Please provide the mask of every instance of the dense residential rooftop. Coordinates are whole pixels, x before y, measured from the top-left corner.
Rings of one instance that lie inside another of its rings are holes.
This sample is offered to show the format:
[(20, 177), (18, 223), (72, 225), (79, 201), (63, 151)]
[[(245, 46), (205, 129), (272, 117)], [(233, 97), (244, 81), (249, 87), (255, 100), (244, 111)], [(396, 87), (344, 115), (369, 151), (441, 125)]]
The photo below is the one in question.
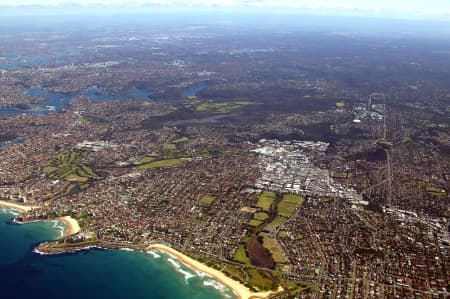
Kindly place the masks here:
[[(110, 38), (128, 39), (136, 33), (131, 29), (117, 36), (90, 35), (66, 40), (49, 50), (46, 35), (37, 36), (45, 50), (65, 53), (75, 44), (84, 55), (68, 56), (66, 65), (31, 66), (0, 70), (0, 199), (39, 207), (21, 216), (23, 220), (51, 219), (71, 215), (81, 226), (81, 233), (51, 244), (55, 250), (95, 244), (144, 248), (155, 242), (167, 244), (223, 271), (257, 290), (274, 289), (281, 283), (287, 290), (279, 298), (448, 298), (450, 281), (450, 249), (449, 230), (450, 198), (449, 117), (448, 59), (438, 63), (431, 57), (421, 57), (422, 64), (410, 64), (417, 53), (401, 45), (415, 41), (371, 40), (368, 46), (337, 36), (324, 42), (303, 33), (292, 33), (289, 37), (273, 33), (269, 39), (256, 39), (246, 30), (237, 35), (230, 31), (169, 32), (162, 37), (161, 32), (151, 29), (122, 48), (109, 47)], [(23, 55), (34, 56), (44, 50), (21, 43), (25, 36), (7, 36), (0, 46), (0, 56), (20, 45)], [(415, 70), (405, 74), (387, 73), (382, 69), (405, 65)], [(445, 74), (431, 79), (424, 74), (431, 70)], [(29, 95), (32, 88), (40, 90), (40, 96)], [(331, 54), (323, 48), (333, 48), (338, 54)], [(369, 68), (372, 76), (361, 76)], [(378, 47), (387, 51), (373, 51)]]

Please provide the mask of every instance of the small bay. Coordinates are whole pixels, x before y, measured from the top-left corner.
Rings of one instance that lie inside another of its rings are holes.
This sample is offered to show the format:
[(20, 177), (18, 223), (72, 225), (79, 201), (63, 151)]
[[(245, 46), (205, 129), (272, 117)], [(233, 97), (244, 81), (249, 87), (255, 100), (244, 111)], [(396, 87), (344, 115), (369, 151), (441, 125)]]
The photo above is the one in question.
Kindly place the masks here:
[(0, 236), (2, 240), (0, 247), (0, 284), (4, 298), (47, 298), (51, 299), (72, 298), (76, 299), (83, 298), (89, 299), (100, 298), (191, 299), (209, 299), (236, 298), (230, 290), (206, 275), (188, 267), (175, 258), (159, 251), (152, 251), (148, 253), (117, 250), (92, 249), (71, 253), (56, 255), (39, 255), (32, 250), (41, 242), (58, 238), (61, 234), (62, 225), (57, 222), (38, 222), (20, 225), (11, 221), (17, 212), (9, 209), (0, 208)]

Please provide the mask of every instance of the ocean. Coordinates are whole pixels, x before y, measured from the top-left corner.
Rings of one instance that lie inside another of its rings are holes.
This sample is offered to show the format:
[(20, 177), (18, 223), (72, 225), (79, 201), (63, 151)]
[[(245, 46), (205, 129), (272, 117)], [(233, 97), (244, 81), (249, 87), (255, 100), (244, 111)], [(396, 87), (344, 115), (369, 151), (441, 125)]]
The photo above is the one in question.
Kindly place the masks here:
[(77, 252), (57, 255), (41, 255), (32, 251), (39, 243), (57, 238), (61, 235), (64, 229), (61, 223), (55, 221), (43, 222), (36, 222), (23, 225), (15, 224), (12, 220), (17, 211), (0, 207), (0, 283), (2, 298), (27, 299), (32, 298), (63, 299), (99, 299), (103, 298), (114, 299), (124, 298), (131, 299), (222, 299), (226, 298), (235, 299), (236, 297), (228, 288), (202, 273), (194, 270), (183, 264), (177, 259), (159, 251), (153, 251), (145, 253), (122, 250), (91, 249)]

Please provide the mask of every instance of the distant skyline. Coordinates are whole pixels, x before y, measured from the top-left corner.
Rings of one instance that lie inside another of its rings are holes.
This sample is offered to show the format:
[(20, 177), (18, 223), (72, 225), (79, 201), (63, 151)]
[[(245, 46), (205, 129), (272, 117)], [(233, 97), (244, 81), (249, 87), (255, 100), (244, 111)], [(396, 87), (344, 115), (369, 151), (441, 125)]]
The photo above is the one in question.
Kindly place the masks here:
[(35, 8), (48, 8), (57, 9), (69, 6), (85, 7), (94, 6), (99, 6), (113, 9), (119, 7), (132, 9), (138, 7), (140, 8), (145, 7), (150, 10), (153, 8), (173, 9), (188, 8), (201, 8), (219, 10), (243, 10), (247, 12), (270, 12), (309, 13), (331, 15), (368, 16), (407, 19), (434, 19), (441, 20), (450, 19), (450, 0), (431, 0), (427, 1), (421, 0), (281, 0), (277, 1), (265, 0), (77, 0), (0, 0), (0, 8), (20, 12), (20, 10), (29, 10)]

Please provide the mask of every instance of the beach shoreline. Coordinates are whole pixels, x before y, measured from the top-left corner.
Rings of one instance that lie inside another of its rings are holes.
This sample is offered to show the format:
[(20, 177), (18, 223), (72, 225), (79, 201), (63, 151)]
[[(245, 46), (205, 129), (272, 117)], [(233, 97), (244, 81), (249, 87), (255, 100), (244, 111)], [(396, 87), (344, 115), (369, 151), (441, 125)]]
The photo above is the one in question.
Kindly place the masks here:
[(240, 299), (265, 299), (275, 294), (283, 291), (281, 285), (278, 290), (274, 291), (260, 292), (253, 292), (248, 288), (237, 281), (229, 277), (221, 271), (214, 269), (176, 250), (171, 247), (161, 244), (152, 244), (146, 248), (150, 250), (156, 249), (174, 256), (178, 259), (183, 263), (193, 268), (194, 269), (207, 274), (227, 287), (232, 290), (235, 295)]
[(64, 233), (64, 237), (65, 237), (79, 233), (81, 229), (80, 228), (78, 221), (73, 218), (69, 216), (64, 216), (66, 217), (60, 217), (55, 220), (57, 220), (63, 223), (66, 227), (66, 229)]
[(145, 247), (131, 247), (124, 244), (117, 244), (105, 242), (94, 242), (86, 246), (64, 246), (52, 247), (51, 243), (44, 243), (37, 247), (34, 251), (40, 254), (56, 254), (73, 253), (84, 250), (89, 250), (93, 248), (98, 248), (106, 250), (126, 250), (147, 253), (152, 250), (157, 250), (176, 259), (186, 266), (191, 268), (195, 271), (198, 271), (204, 273), (213, 279), (230, 289), (238, 299), (267, 299), (276, 294), (282, 293), (285, 290), (280, 286), (276, 291), (256, 292), (252, 291), (240, 282), (231, 278), (222, 272), (206, 265), (196, 260), (169, 246), (158, 243), (152, 244)]
[[(66, 229), (65, 230), (64, 237), (65, 237), (76, 234), (80, 231), (80, 227), (77, 221), (78, 220), (76, 220), (69, 216), (65, 216), (63, 217), (59, 217), (53, 220), (56, 220), (60, 222), (61, 222), (65, 225)], [(26, 205), (0, 200), (0, 207), (5, 207), (17, 210), (23, 213), (39, 208), (39, 206), (36, 206)]]
[(27, 212), (31, 210), (39, 208), (39, 206), (32, 206), (15, 203), (0, 200), (0, 206), (1, 206), (18, 210), (22, 212)]
[[(256, 292), (252, 291), (240, 282), (231, 278), (224, 273), (208, 266), (194, 259), (171, 247), (160, 243), (155, 243), (146, 247), (146, 250), (158, 250), (173, 256), (186, 265), (192, 268), (208, 275), (227, 287), (236, 295), (238, 299), (266, 299), (278, 293), (283, 292), (283, 288), (280, 286), (276, 291)], [(65, 237), (79, 233), (81, 229), (77, 220), (69, 216), (65, 216), (54, 219), (63, 223), (66, 228), (64, 235)], [(37, 206), (30, 206), (7, 202), (8, 201), (0, 201), (0, 207), (2, 206), (18, 210), (22, 212), (27, 212), (40, 207)], [(72, 248), (60, 248), (55, 252), (49, 251), (48, 248), (45, 248), (47, 244), (42, 244), (35, 249), (43, 249), (42, 253), (49, 254), (59, 253), (69, 251), (66, 249), (74, 249)], [(107, 249), (108, 245), (105, 243), (103, 248)], [(110, 249), (117, 249), (114, 245)]]

